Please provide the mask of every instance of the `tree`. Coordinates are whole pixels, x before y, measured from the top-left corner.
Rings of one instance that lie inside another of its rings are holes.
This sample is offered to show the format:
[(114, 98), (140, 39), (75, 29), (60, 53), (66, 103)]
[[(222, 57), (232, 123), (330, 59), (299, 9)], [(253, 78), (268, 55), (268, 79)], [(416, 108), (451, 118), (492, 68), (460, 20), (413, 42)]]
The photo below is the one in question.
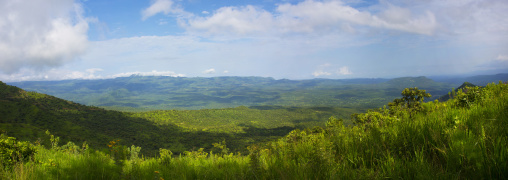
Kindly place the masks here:
[(416, 87), (412, 88), (406, 88), (402, 91), (401, 95), (404, 97), (398, 99), (394, 99), (393, 102), (392, 102), (388, 104), (390, 108), (390, 112), (392, 115), (396, 115), (401, 110), (405, 110), (409, 113), (410, 117), (415, 113), (418, 112), (422, 111), (423, 107), (422, 106), (423, 101), (425, 97), (431, 97), (431, 94), (426, 92), (425, 90), (420, 90)]

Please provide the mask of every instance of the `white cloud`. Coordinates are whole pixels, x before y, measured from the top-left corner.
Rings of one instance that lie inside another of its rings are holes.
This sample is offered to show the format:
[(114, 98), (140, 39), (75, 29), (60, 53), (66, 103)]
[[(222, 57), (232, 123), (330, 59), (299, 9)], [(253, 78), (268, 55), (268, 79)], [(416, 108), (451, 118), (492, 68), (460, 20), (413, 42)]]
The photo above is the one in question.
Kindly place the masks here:
[(228, 70), (224, 70), (223, 73), (226, 74), (230, 72)]
[(349, 75), (353, 74), (349, 69), (349, 67), (345, 66), (342, 67), (341, 66), (337, 72), (337, 74), (342, 75)]
[(22, 68), (18, 72), (10, 74), (0, 74), (0, 78), (4, 81), (12, 82), (19, 81), (33, 81), (54, 80), (77, 79), (100, 79), (105, 78), (94, 74), (97, 70), (86, 70), (86, 72), (76, 71), (57, 69), (53, 68), (43, 72), (39, 72), (32, 69)]
[(501, 55), (501, 54), (497, 56), (496, 59), (497, 60), (504, 61), (508, 61), (508, 55)]
[(331, 73), (320, 70), (318, 70), (314, 72), (311, 74), (315, 77), (322, 76), (327, 76), (331, 75)]
[(103, 69), (99, 68), (92, 68), (90, 69), (86, 69), (86, 72), (91, 74), (95, 74), (93, 73), (104, 71)]
[[(354, 74), (350, 71), (348, 66), (344, 66), (340, 67), (337, 69), (337, 66), (334, 65), (329, 63), (325, 63), (318, 66), (316, 71), (315, 71), (311, 74), (315, 77), (322, 76), (329, 76), (334, 74), (339, 75), (351, 75)], [(330, 73), (330, 72), (334, 72), (335, 73)], [(333, 70), (336, 69), (338, 70)]]
[(72, 60), (85, 51), (88, 43), (87, 37), (88, 25), (87, 19), (82, 16), (83, 13), (81, 5), (76, 3), (72, 0), (35, 0), (31, 1), (0, 1), (0, 71), (7, 73), (14, 73), (24, 67), (28, 67), (38, 69), (43, 69), (47, 67), (55, 67)]
[(250, 5), (242, 7), (223, 7), (217, 10), (212, 16), (204, 18), (202, 17), (195, 17), (188, 20), (186, 25), (189, 30), (196, 30), (200, 31), (203, 30), (209, 33), (214, 34), (230, 33), (232, 32), (238, 34), (250, 34), (258, 32), (263, 32), (267, 30), (271, 24), (272, 20), (272, 14), (262, 9), (260, 9)]
[(146, 20), (146, 19), (159, 13), (163, 13), (166, 15), (170, 14), (171, 13), (175, 14), (176, 13), (181, 13), (183, 12), (180, 8), (176, 7), (175, 6), (174, 2), (171, 0), (156, 0), (151, 2), (153, 3), (147, 8), (143, 10), (142, 9), (141, 15), (142, 13), (142, 20)]
[(372, 14), (367, 11), (362, 11), (346, 5), (339, 1), (322, 1), (307, 0), (296, 4), (289, 4), (289, 3), (277, 5), (276, 12), (272, 13), (260, 8), (255, 7), (250, 5), (237, 7), (223, 7), (218, 9), (210, 16), (205, 17), (193, 16), (188, 19), (184, 19), (183, 26), (192, 31), (198, 31), (205, 32), (209, 34), (223, 34), (252, 35), (266, 33), (270, 34), (305, 33), (327, 32), (332, 33), (338, 31), (351, 32), (355, 32), (353, 25), (367, 26), (371, 27), (395, 30), (419, 34), (432, 35), (437, 27), (437, 23), (433, 13), (427, 11), (416, 15), (408, 9), (392, 5), (382, 11), (378, 14)]
[(84, 72), (80, 71), (76, 71), (61, 69), (52, 68), (44, 72), (38, 72), (31, 69), (23, 68), (18, 72), (11, 74), (0, 74), (0, 79), (7, 82), (26, 81), (35, 81), (56, 80), (79, 79), (108, 79), (120, 77), (139, 76), (159, 76), (180, 77), (184, 77), (184, 74), (176, 73), (172, 71), (158, 71), (154, 70), (150, 72), (143, 72), (139, 71), (131, 72), (119, 73), (111, 75), (97, 75), (95, 73), (105, 71), (100, 68), (93, 68), (85, 70)]
[(200, 14), (192, 14), (181, 9), (172, 7), (173, 1), (160, 0), (151, 5), (158, 8), (157, 4), (170, 4), (158, 11), (168, 14), (170, 12), (180, 15), (179, 24), (191, 32), (207, 35), (225, 35), (230, 36), (237, 35), (249, 37), (255, 35), (280, 37), (284, 35), (299, 33), (311, 35), (318, 33), (332, 34), (343, 33), (348, 34), (361, 32), (370, 34), (379, 30), (398, 31), (432, 36), (436, 35), (450, 35), (455, 36), (459, 35), (467, 39), (482, 40), (487, 42), (495, 40), (508, 32), (508, 19), (504, 17), (508, 8), (508, 1), (487, 1), (467, 0), (463, 1), (449, 0), (403, 1), (394, 0), (390, 1), (381, 1), (364, 8), (357, 8), (349, 5), (354, 3), (337, 0), (307, 0), (294, 4), (289, 3), (277, 4), (273, 12), (251, 5), (222, 7), (212, 12), (204, 11)]
[(204, 71), (203, 70), (203, 74), (213, 74), (217, 71), (213, 68), (209, 69), (208, 69)]
[(379, 28), (391, 29), (413, 33), (428, 35), (432, 35), (437, 25), (433, 13), (427, 12), (421, 14), (417, 16), (413, 15), (410, 10), (401, 7), (391, 6), (387, 10), (382, 10), (378, 16), (366, 11), (362, 11), (346, 5), (339, 1), (324, 1), (324, 2), (309, 0), (304, 1), (295, 5), (289, 4), (278, 5), (277, 11), (281, 14), (282, 23), (277, 23), (290, 27), (294, 31), (306, 31), (313, 32), (319, 29), (325, 28), (336, 29), (335, 27), (345, 22)]

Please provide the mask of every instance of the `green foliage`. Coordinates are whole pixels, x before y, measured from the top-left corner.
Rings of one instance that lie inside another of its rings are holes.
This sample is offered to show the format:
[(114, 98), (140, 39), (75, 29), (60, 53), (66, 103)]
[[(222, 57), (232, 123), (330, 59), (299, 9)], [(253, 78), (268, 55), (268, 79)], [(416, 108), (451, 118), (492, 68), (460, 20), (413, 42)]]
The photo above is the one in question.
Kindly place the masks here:
[(431, 97), (431, 94), (427, 93), (426, 94), (426, 90), (420, 90), (416, 87), (412, 88), (406, 88), (402, 91), (401, 95), (404, 97), (398, 99), (394, 99), (393, 102), (392, 102), (388, 104), (391, 110), (392, 110), (391, 114), (395, 115), (399, 115), (397, 111), (404, 110), (408, 112), (411, 117), (414, 114), (423, 110), (423, 108), (422, 104), (424, 100), (424, 98), (429, 97)]
[(449, 94), (445, 95), (444, 95), (438, 98), (438, 100), (443, 102), (456, 97), (457, 92), (460, 91), (464, 91), (464, 89), (469, 88), (477, 87), (477, 86), (473, 84), (468, 82), (465, 82), (457, 88), (451, 89), (453, 90), (447, 93)]
[(330, 129), (336, 128), (340, 128), (344, 126), (343, 121), (343, 119), (338, 119), (332, 116), (332, 117), (329, 118), (325, 125), (328, 128), (332, 128)]
[[(336, 115), (343, 118), (347, 117), (347, 115), (355, 112), (359, 112), (358, 110), (343, 108), (331, 108), (317, 107), (309, 108), (287, 107), (273, 107), (273, 109), (262, 110), (253, 108), (249, 108), (241, 106), (236, 108), (216, 109), (190, 110), (179, 111), (177, 110), (154, 111), (134, 113), (130, 113), (131, 117), (147, 119), (159, 125), (170, 125), (174, 124), (180, 127), (191, 131), (194, 130), (210, 132), (227, 133), (244, 133), (248, 131), (252, 128), (270, 129), (286, 127), (297, 128), (307, 128), (317, 126), (323, 126), (325, 119), (331, 116)], [(289, 131), (283, 134), (287, 134)]]
[(29, 161), (27, 160), (33, 159), (34, 155), (37, 151), (35, 147), (31, 144), (29, 142), (23, 141), (18, 141), (13, 137), (9, 137), (4, 134), (0, 134), (0, 163), (1, 167), (5, 167), (9, 168), (13, 166), (15, 163)]
[(159, 162), (164, 165), (168, 165), (171, 161), (173, 153), (169, 150), (167, 149), (160, 148), (159, 152), (160, 158), (159, 157)]
[(51, 148), (54, 149), (58, 149), (58, 144), (60, 140), (60, 138), (58, 137), (54, 138), (56, 137), (50, 133), (49, 130), (46, 130), (45, 134), (49, 136), (50, 136)]
[(137, 147), (134, 145), (130, 146), (132, 147), (127, 148), (128, 153), (129, 151), (130, 156), (130, 160), (137, 160), (139, 159), (139, 155), (141, 148), (142, 147)]
[(480, 89), (480, 87), (476, 86), (474, 87), (466, 87), (458, 91), (454, 99), (455, 105), (459, 107), (470, 107), (477, 101), (481, 100), (480, 98), (482, 97)]
[(229, 148), (226, 147), (226, 141), (224, 140), (221, 142), (211, 144), (214, 146), (214, 149), (218, 150), (220, 156), (224, 156), (229, 155)]
[(358, 125), (379, 126), (386, 126), (392, 124), (397, 118), (393, 116), (392, 116), (386, 111), (378, 112), (380, 111), (369, 110), (369, 111), (365, 113), (357, 114), (356, 113), (351, 116), (354, 121), (354, 123)]

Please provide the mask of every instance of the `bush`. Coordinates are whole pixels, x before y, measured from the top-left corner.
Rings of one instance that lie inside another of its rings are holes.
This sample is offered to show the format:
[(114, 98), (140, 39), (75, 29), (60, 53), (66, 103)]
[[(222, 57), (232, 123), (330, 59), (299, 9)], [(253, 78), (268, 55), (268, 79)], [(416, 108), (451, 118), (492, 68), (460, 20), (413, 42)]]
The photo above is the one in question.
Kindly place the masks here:
[(33, 157), (36, 152), (36, 150), (34, 146), (28, 142), (24, 142), (16, 141), (16, 138), (12, 137), (7, 137), (7, 136), (3, 134), (1, 135), (0, 136), (0, 160), (3, 167), (12, 167), (15, 163), (25, 161), (27, 161), (33, 158)]
[(463, 89), (458, 91), (455, 98), (455, 105), (459, 107), (469, 107), (476, 102), (479, 101), (482, 96), (481, 94), (480, 87), (476, 86), (477, 87), (466, 87)]

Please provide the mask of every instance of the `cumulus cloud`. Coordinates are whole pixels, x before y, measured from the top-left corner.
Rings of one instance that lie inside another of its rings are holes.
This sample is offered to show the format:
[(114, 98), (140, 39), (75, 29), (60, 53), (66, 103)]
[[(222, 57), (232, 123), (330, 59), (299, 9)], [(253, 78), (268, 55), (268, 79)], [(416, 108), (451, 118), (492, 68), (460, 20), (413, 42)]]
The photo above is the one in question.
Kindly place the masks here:
[(159, 13), (164, 13), (165, 15), (172, 14), (183, 13), (183, 10), (180, 8), (175, 6), (174, 2), (171, 0), (156, 0), (151, 2), (153, 3), (147, 8), (143, 10), (142, 9), (141, 15), (142, 13), (142, 20), (145, 20), (152, 16), (153, 16)]
[(341, 66), (337, 72), (337, 74), (342, 75), (349, 75), (353, 74), (349, 69), (349, 67), (345, 66), (342, 67)]
[(187, 20), (187, 27), (191, 30), (203, 30), (209, 33), (213, 34), (230, 33), (232, 32), (238, 34), (250, 34), (258, 32), (265, 32), (271, 26), (273, 19), (273, 15), (265, 10), (249, 5), (242, 7), (223, 7), (217, 10), (212, 16), (206, 17), (197, 17)]
[(0, 1), (0, 71), (11, 74), (16, 72), (24, 67), (28, 67), (36, 69), (41, 69), (49, 67), (55, 67), (72, 60), (81, 54), (86, 50), (88, 41), (87, 37), (88, 25), (87, 19), (82, 16), (83, 13), (81, 5), (76, 3), (72, 0), (34, 0), (32, 1)]
[[(500, 35), (508, 33), (508, 19), (503, 16), (508, 8), (508, 1), (487, 1), (467, 0), (463, 1), (449, 0), (403, 1), (381, 1), (367, 7), (359, 8), (351, 5), (356, 1), (336, 0), (307, 0), (296, 3), (284, 3), (275, 5), (274, 11), (268, 11), (260, 7), (250, 5), (222, 7), (212, 12), (204, 11), (198, 14), (193, 14), (185, 11), (181, 8), (176, 8), (174, 1), (166, 0), (157, 0), (148, 8), (143, 11), (143, 19), (158, 13), (173, 14), (179, 14), (179, 24), (190, 32), (201, 33), (208, 35), (230, 35), (250, 36), (254, 35), (275, 36), (298, 33), (306, 34), (325, 33), (329, 34), (344, 33), (357, 33), (365, 29), (367, 33), (372, 33), (371, 29), (375, 29), (404, 32), (432, 36), (437, 34), (446, 35), (459, 35), (475, 40), (494, 41), (501, 36), (492, 37), (492, 33)], [(468, 36), (475, 33), (474, 37)]]
[(323, 71), (324, 70), (318, 70), (314, 72), (311, 74), (315, 77), (322, 76), (327, 76), (331, 75), (331, 73)]
[(361, 11), (345, 4), (340, 1), (323, 1), (308, 0), (295, 4), (291, 4), (287, 3), (278, 5), (274, 13), (250, 5), (237, 7), (223, 7), (217, 10), (210, 16), (203, 17), (195, 16), (186, 20), (183, 24), (188, 30), (197, 31), (202, 31), (211, 34), (224, 34), (233, 33), (241, 35), (246, 35), (262, 33), (313, 33), (321, 31), (325, 31), (334, 32), (338, 29), (345, 32), (354, 32), (354, 28), (350, 25), (356, 25), (395, 30), (419, 34), (432, 35), (437, 27), (437, 23), (434, 14), (428, 11), (417, 14), (412, 13), (409, 9), (392, 5), (382, 10), (379, 14), (375, 14), (365, 11)]
[(213, 74), (217, 71), (213, 68), (209, 69), (208, 69), (204, 71), (203, 70), (203, 74)]
[(319, 28), (328, 27), (332, 27), (339, 25), (344, 22), (360, 25), (396, 30), (420, 34), (431, 35), (436, 27), (436, 23), (434, 15), (430, 12), (426, 12), (419, 15), (413, 15), (410, 10), (400, 7), (394, 6), (390, 6), (390, 8), (382, 10), (379, 15), (372, 14), (366, 11), (361, 11), (345, 4), (340, 1), (319, 1), (307, 0), (296, 5), (290, 4), (278, 5), (277, 11), (281, 14), (279, 19), (283, 20), (281, 24), (291, 28), (293, 30), (314, 32)]

